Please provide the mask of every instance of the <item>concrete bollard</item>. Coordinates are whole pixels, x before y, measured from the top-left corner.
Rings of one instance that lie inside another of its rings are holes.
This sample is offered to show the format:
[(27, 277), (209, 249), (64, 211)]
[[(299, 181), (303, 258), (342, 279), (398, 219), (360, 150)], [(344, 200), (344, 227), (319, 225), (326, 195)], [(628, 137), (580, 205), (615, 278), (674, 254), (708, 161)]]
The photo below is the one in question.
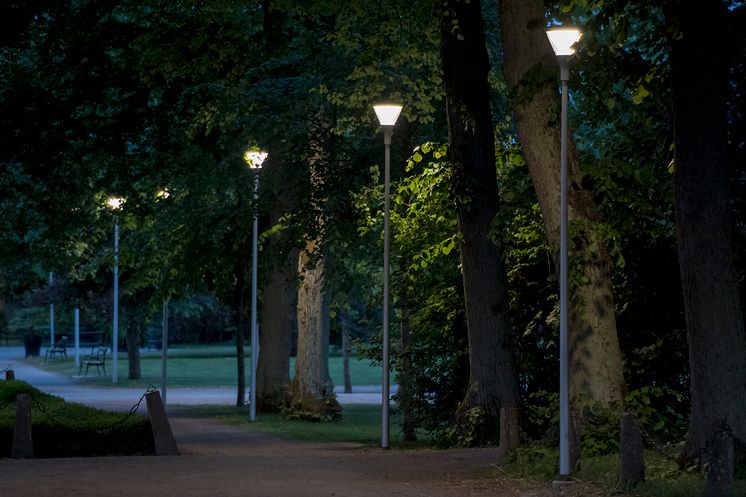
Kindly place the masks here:
[(732, 431), (726, 426), (722, 426), (713, 436), (706, 487), (704, 497), (729, 497), (733, 495), (734, 489), (734, 437)]
[(618, 487), (622, 490), (629, 490), (630, 487), (645, 480), (645, 470), (643, 454), (642, 432), (636, 417), (630, 412), (625, 412), (622, 417), (620, 423), (620, 444), (619, 451), (620, 465), (619, 482)]
[(13, 442), (11, 457), (15, 459), (29, 458), (33, 458), (32, 428), (31, 411), (31, 397), (27, 394), (18, 394), (16, 400), (16, 412)]
[(162, 399), (159, 391), (152, 391), (145, 395), (147, 409), (151, 424), (154, 439), (155, 455), (178, 455), (178, 448), (170, 426)]

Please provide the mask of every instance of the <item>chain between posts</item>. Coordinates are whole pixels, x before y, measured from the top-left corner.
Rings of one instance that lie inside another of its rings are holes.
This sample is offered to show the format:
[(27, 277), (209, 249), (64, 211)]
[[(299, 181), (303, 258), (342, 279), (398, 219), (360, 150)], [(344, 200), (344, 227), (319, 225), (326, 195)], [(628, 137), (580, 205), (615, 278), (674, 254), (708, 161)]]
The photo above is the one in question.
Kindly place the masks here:
[[(146, 396), (153, 391), (157, 391), (157, 387), (151, 384), (149, 384), (145, 391), (138, 400), (120, 420), (104, 430), (93, 430), (99, 433), (106, 433), (111, 431), (115, 428), (124, 424), (131, 416), (137, 412)], [(60, 427), (63, 424), (58, 415), (54, 412), (49, 410), (41, 400), (34, 398), (31, 399), (32, 406), (42, 413), (48, 421)], [(15, 402), (7, 402), (0, 405), (0, 410), (1, 410), (14, 403)]]

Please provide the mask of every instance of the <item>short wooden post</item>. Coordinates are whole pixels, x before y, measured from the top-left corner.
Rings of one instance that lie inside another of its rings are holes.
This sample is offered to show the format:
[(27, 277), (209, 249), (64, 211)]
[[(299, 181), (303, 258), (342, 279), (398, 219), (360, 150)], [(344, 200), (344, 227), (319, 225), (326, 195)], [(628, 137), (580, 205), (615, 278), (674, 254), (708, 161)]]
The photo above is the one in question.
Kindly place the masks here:
[(147, 409), (151, 424), (154, 440), (154, 446), (156, 455), (178, 455), (178, 448), (170, 426), (162, 399), (159, 391), (152, 391), (145, 395)]
[(13, 443), (11, 457), (15, 459), (33, 458), (32, 428), (31, 411), (31, 397), (27, 394), (18, 394), (16, 400), (16, 412)]
[(733, 494), (734, 478), (734, 441), (732, 432), (727, 426), (723, 426), (714, 434), (712, 444), (706, 487), (704, 497), (731, 497)]
[(15, 380), (15, 377), (14, 370), (9, 368), (5, 370), (5, 380), (8, 381)]
[(620, 462), (619, 488), (625, 490), (645, 479), (645, 471), (643, 455), (643, 449), (641, 429), (635, 415), (630, 412), (625, 412), (620, 421), (620, 446), (619, 450)]

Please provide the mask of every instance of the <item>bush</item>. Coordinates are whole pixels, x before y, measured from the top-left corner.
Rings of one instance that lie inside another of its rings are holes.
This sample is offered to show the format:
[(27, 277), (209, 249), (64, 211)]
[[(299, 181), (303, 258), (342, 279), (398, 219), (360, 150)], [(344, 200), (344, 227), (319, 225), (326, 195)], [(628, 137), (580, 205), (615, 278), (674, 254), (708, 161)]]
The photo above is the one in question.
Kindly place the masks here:
[(145, 455), (154, 453), (154, 444), (150, 422), (147, 418), (137, 415), (128, 416), (87, 407), (79, 404), (67, 403), (63, 399), (46, 394), (22, 381), (0, 381), (0, 457), (7, 457), (11, 455), (15, 417), (15, 398), (20, 393), (29, 394), (32, 400), (32, 433), (35, 458), (66, 457), (86, 457), (116, 455)]

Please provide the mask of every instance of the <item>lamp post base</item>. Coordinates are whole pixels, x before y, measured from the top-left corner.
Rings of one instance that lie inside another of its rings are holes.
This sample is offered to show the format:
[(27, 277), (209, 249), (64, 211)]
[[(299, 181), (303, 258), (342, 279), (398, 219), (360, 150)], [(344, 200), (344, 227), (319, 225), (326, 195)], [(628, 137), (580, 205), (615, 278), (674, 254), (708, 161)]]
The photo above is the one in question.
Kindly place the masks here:
[(552, 487), (555, 491), (555, 493), (560, 495), (564, 493), (565, 490), (575, 485), (576, 481), (568, 475), (557, 475), (552, 483)]

